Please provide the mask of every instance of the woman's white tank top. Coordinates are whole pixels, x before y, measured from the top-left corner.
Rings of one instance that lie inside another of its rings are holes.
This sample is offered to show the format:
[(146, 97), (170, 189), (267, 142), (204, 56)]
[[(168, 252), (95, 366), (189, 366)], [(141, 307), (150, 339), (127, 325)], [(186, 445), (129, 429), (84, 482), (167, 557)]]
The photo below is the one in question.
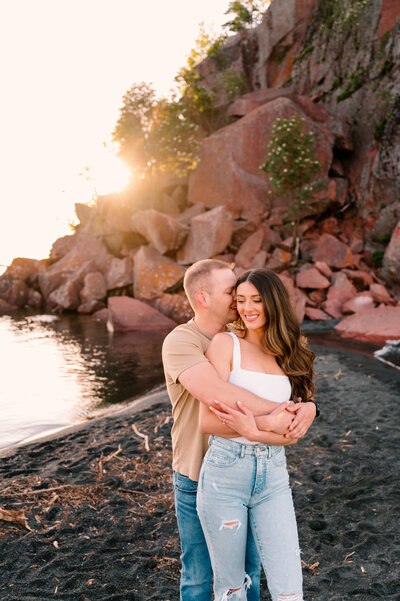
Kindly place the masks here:
[[(241, 368), (241, 352), (239, 339), (233, 332), (227, 333), (232, 336), (234, 343), (232, 363), (232, 370), (229, 376), (228, 381), (233, 384), (246, 389), (258, 396), (278, 403), (289, 401), (291, 397), (291, 386), (288, 376), (279, 374), (270, 374), (262, 372), (247, 370)], [(258, 444), (250, 441), (244, 437), (237, 437), (231, 439), (244, 444)]]

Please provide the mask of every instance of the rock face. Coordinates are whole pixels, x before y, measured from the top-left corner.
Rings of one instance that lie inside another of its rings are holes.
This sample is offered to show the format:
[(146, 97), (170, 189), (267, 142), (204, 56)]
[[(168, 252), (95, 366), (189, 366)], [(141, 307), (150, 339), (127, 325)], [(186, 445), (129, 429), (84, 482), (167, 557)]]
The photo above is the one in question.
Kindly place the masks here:
[(134, 214), (132, 218), (132, 229), (144, 236), (149, 243), (161, 254), (181, 248), (189, 232), (189, 228), (178, 221), (169, 215), (166, 215), (154, 210), (150, 209), (145, 211), (141, 211)]
[(320, 238), (315, 248), (313, 255), (313, 260), (316, 262), (325, 262), (329, 267), (334, 267), (339, 269), (354, 265), (354, 258), (349, 248), (342, 242), (330, 234), (325, 233)]
[(223, 206), (221, 206), (192, 218), (190, 233), (184, 246), (177, 254), (177, 259), (180, 264), (188, 265), (202, 259), (210, 258), (224, 251), (231, 239), (233, 228), (233, 218), (231, 213)]
[(297, 286), (301, 288), (322, 289), (328, 288), (330, 285), (330, 281), (323, 275), (322, 275), (318, 269), (311, 267), (312, 268), (302, 270), (296, 274), (296, 282)]
[[(210, 207), (225, 205), (244, 219), (251, 219), (264, 214), (270, 187), (268, 177), (258, 169), (264, 163), (267, 143), (270, 137), (273, 122), (278, 118), (289, 118), (299, 113), (305, 121), (305, 130), (314, 132), (316, 153), (323, 166), (320, 178), (326, 177), (332, 161), (332, 149), (334, 142), (334, 134), (330, 131), (333, 127), (330, 115), (325, 111), (325, 127), (317, 127), (310, 110), (306, 113), (303, 106), (288, 98), (284, 94), (257, 108), (235, 123), (218, 131), (203, 141), (199, 168), (192, 173), (189, 180), (189, 203), (201, 202)], [(323, 202), (326, 206), (337, 197), (335, 191), (333, 199), (328, 185), (318, 200), (319, 208)], [(313, 210), (307, 207), (312, 215)]]
[(121, 296), (122, 297), (110, 297), (108, 304), (109, 311), (107, 324), (110, 331), (127, 331), (138, 330), (142, 331), (149, 330), (164, 330), (168, 331), (174, 328), (178, 324), (162, 314), (145, 303), (133, 298)]
[[(111, 295), (133, 295), (180, 324), (192, 314), (181, 287), (186, 267), (197, 260), (214, 257), (236, 264), (237, 275), (249, 268), (266, 267), (277, 272), (284, 281), (299, 320), (341, 318), (346, 314), (379, 316), (377, 304), (396, 309), (400, 306), (400, 74), (400, 0), (321, 2), (317, 0), (272, 0), (260, 26), (229, 38), (222, 50), (225, 68), (209, 57), (197, 67), (203, 89), (212, 95), (216, 82), (232, 71), (246, 83), (249, 92), (233, 101), (225, 90), (218, 92), (217, 111), (224, 126), (203, 140), (200, 165), (189, 177), (176, 180), (163, 177), (137, 181), (121, 193), (98, 197), (94, 206), (75, 205), (79, 223), (76, 233), (56, 240), (47, 261), (16, 259), (0, 279), (0, 311), (13, 311), (28, 307), (50, 311), (77, 310), (86, 314), (102, 308)], [(264, 160), (273, 122), (278, 117), (288, 118), (296, 113), (303, 117), (304, 129), (313, 133), (316, 156), (324, 165), (316, 178), (322, 187), (297, 210), (298, 230), (292, 226), (292, 198), (279, 198), (270, 185), (267, 175), (259, 169)]]
[(169, 288), (174, 285), (182, 279), (186, 270), (177, 264), (172, 260), (159, 254), (155, 249), (148, 247), (141, 247), (134, 257), (134, 297), (142, 300), (158, 298)]
[(349, 338), (367, 342), (380, 343), (385, 343), (387, 340), (400, 339), (400, 307), (378, 307), (355, 314), (345, 318), (335, 326), (335, 330), (344, 338)]

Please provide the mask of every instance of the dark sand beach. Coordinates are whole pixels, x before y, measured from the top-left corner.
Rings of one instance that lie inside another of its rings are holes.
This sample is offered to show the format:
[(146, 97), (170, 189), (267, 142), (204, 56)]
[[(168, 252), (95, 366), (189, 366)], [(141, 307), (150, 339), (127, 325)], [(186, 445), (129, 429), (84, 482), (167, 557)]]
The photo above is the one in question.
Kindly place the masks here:
[[(171, 487), (170, 408), (164, 391), (153, 396), (154, 405), (140, 411), (132, 410), (93, 421), (78, 429), (0, 454), (0, 508), (21, 511), (21, 522), (26, 515), (26, 526), (0, 520), (0, 601), (112, 601), (179, 601), (179, 544), (175, 520)], [(398, 601), (400, 597), (400, 447), (399, 425), (400, 372), (362, 355), (315, 345), (318, 358), (316, 362), (318, 395), (323, 412), (302, 441), (287, 450), (301, 543), (304, 572), (304, 597), (306, 601), (371, 601), (379, 599)], [(264, 581), (262, 599), (269, 599)]]

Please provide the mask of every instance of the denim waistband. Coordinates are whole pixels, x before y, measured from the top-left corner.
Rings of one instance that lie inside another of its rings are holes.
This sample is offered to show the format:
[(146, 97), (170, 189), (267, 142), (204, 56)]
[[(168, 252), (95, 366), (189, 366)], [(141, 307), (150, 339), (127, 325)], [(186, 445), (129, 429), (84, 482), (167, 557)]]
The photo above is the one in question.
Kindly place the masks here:
[(284, 446), (277, 446), (262, 444), (244, 444), (231, 439), (223, 438), (215, 435), (211, 435), (209, 441), (210, 446), (217, 446), (236, 452), (241, 457), (246, 455), (259, 456), (265, 456), (268, 458), (280, 452), (284, 451)]

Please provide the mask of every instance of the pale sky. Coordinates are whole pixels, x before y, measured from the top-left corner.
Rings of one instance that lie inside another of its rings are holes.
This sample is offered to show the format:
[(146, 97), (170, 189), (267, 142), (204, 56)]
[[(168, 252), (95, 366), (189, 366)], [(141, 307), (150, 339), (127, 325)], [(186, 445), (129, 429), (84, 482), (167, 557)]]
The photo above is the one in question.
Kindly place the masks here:
[(74, 220), (74, 202), (88, 202), (92, 188), (78, 175), (86, 166), (91, 167), (96, 177), (97, 190), (101, 193), (109, 192), (123, 181), (123, 170), (110, 150), (104, 149), (103, 142), (109, 143), (124, 93), (136, 82), (151, 82), (159, 93), (166, 95), (174, 83), (174, 78), (194, 45), (202, 21), (217, 33), (228, 18), (225, 14), (230, 0), (153, 0), (149, 2), (134, 0), (0, 0), (0, 48), (1, 62), (0, 127), (0, 264), (8, 265), (15, 256), (47, 258), (52, 243), (57, 237), (70, 233), (68, 221)]

